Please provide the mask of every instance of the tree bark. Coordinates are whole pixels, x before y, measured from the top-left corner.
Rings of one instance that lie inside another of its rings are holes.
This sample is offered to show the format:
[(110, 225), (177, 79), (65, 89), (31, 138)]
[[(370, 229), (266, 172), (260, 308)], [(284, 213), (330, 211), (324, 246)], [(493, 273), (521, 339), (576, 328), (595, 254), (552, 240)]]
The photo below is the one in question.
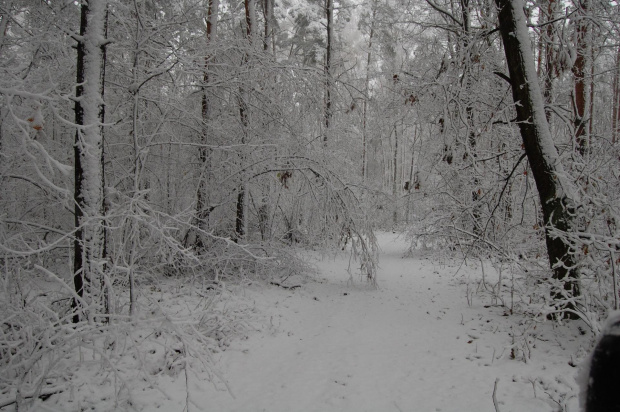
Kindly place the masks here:
[[(477, 155), (476, 151), (477, 139), (474, 122), (474, 108), (468, 100), (465, 110), (466, 114), (465, 119), (465, 128), (467, 135), (465, 145), (465, 157), (469, 154), (472, 165), (473, 174), (471, 195), (472, 205), (472, 231), (477, 235), (481, 235), (481, 226), (479, 222), (481, 213), (478, 203), (480, 198), (479, 187), (480, 182), (476, 174), (477, 170), (476, 161)], [(465, 91), (466, 96), (470, 95), (471, 81), (471, 69), (472, 57), (469, 49), (471, 32), (469, 0), (460, 0), (462, 24), (462, 39), (460, 43), (462, 50), (463, 72), (461, 83)]]
[(552, 277), (564, 286), (560, 289), (554, 289), (553, 296), (556, 301), (577, 296), (580, 294), (575, 258), (571, 246), (567, 240), (552, 235), (550, 231), (554, 228), (560, 231), (570, 231), (572, 226), (572, 213), (577, 194), (573, 184), (566, 176), (557, 151), (553, 143), (546, 118), (542, 96), (538, 81), (526, 25), (522, 0), (495, 0), (499, 10), (499, 21), (517, 114), (517, 119), (524, 146), (539, 193), (546, 229), (546, 241), (548, 257), (553, 271)]
[[(103, 190), (103, 234), (102, 257), (107, 260), (108, 250), (108, 226), (105, 217), (108, 213), (107, 203), (105, 197), (105, 189), (106, 185), (105, 174), (105, 130), (103, 126), (105, 123), (105, 105), (101, 103), (99, 113), (101, 137), (101, 151), (100, 155), (101, 173), (101, 183)], [(101, 60), (100, 87), (100, 93), (102, 101), (104, 100), (105, 90), (105, 84), (107, 57), (107, 41), (100, 46), (102, 59)], [(105, 275), (102, 286), (103, 288), (103, 312), (109, 314), (112, 305), (110, 291), (111, 285), (105, 284)], [(104, 23), (103, 35), (106, 40), (108, 36), (108, 25), (109, 11), (106, 2), (104, 16)], [(104, 261), (102, 267), (105, 274), (107, 262)]]
[(274, 19), (274, 0), (263, 0), (264, 31), (263, 47), (266, 52), (271, 48), (274, 56), (275, 56), (275, 42)]
[(614, 144), (619, 141), (620, 137), (620, 45), (616, 52), (616, 57), (612, 97), (613, 101), (612, 110), (612, 141)]
[(370, 30), (369, 35), (367, 59), (365, 82), (364, 91), (365, 95), (364, 95), (362, 119), (362, 177), (365, 182), (367, 178), (367, 141), (368, 137), (367, 128), (368, 107), (370, 78), (370, 67), (372, 60), (372, 46), (377, 7), (377, 2), (375, 1), (373, 5)]
[(332, 73), (332, 59), (333, 25), (333, 0), (325, 0), (326, 25), (327, 37), (324, 71), (325, 77), (325, 101), (324, 124), (325, 129), (323, 137), (324, 145), (327, 145), (329, 131), (332, 115), (332, 110), (331, 91), (332, 83), (331, 79)]
[[(209, 187), (211, 182), (212, 167), (211, 162), (211, 149), (208, 147), (210, 143), (208, 126), (210, 118), (210, 104), (208, 90), (210, 79), (210, 67), (211, 56), (207, 53), (204, 59), (203, 76), (203, 80), (201, 92), (201, 109), (202, 123), (201, 138), (203, 146), (199, 147), (199, 159), (202, 170), (200, 177), (197, 195), (196, 211), (197, 225), (200, 230), (208, 230), (208, 222), (211, 209), (209, 205), (210, 199)], [(206, 46), (208, 49), (216, 35), (219, 0), (210, 0), (208, 3), (206, 33)], [(200, 240), (200, 235), (197, 235), (193, 242), (198, 246), (203, 246)]]
[(103, 102), (101, 81), (103, 72), (103, 54), (102, 47), (105, 43), (105, 22), (106, 0), (90, 0), (87, 4), (81, 3), (80, 35), (77, 48), (76, 102), (74, 108), (76, 129), (74, 152), (74, 199), (75, 205), (74, 214), (76, 233), (73, 248), (74, 254), (73, 277), (75, 290), (80, 299), (73, 299), (72, 306), (74, 311), (73, 322), (79, 322), (88, 310), (88, 316), (92, 321), (94, 314), (106, 312), (104, 301), (103, 311), (94, 298), (103, 292), (103, 274), (105, 254), (105, 233), (103, 221), (104, 213), (103, 138), (101, 118), (103, 111), (102, 106)]
[(589, 0), (583, 0), (578, 2), (580, 6), (578, 13), (579, 18), (576, 23), (576, 48), (577, 56), (574, 64), (572, 68), (574, 79), (574, 117), (575, 135), (577, 150), (582, 156), (587, 152), (589, 143), (590, 103), (590, 89), (589, 84), (591, 81), (586, 74), (591, 63), (591, 36), (590, 23), (587, 15), (589, 10), (590, 4)]
[[(557, 0), (547, 0), (547, 10), (543, 10), (542, 5), (540, 11), (545, 17), (545, 22), (546, 26), (541, 35), (541, 51), (539, 58), (544, 55), (544, 70), (539, 69), (542, 75), (543, 81), (543, 93), (545, 104), (549, 106), (552, 102), (553, 90), (553, 79), (557, 72), (554, 47), (555, 35), (555, 29), (553, 21), (555, 20), (557, 14), (556, 10), (558, 6)], [(545, 110), (548, 123), (551, 117), (551, 111)]]
[(394, 125), (394, 141), (393, 164), (392, 188), (393, 202), (393, 208), (394, 206), (393, 215), (393, 224), (395, 228), (398, 221), (398, 187), (399, 185), (397, 181), (398, 173), (398, 130), (396, 122)]
[[(245, 149), (244, 147), (247, 142), (247, 134), (249, 129), (248, 106), (247, 102), (248, 96), (247, 88), (242, 82), (239, 87), (239, 94), (238, 98), (239, 110), (239, 114), (242, 128), (241, 147), (240, 163), (242, 168), (245, 161)], [(242, 173), (241, 180), (238, 191), (237, 197), (235, 223), (235, 234), (234, 238), (236, 242), (245, 235), (245, 201), (247, 188), (245, 178), (245, 173)], [(253, 4), (253, 0), (245, 0), (245, 10), (246, 38), (251, 47), (253, 43), (253, 39), (255, 16), (255, 10)], [(247, 65), (249, 59), (249, 54), (245, 52), (242, 61), (241, 66)]]

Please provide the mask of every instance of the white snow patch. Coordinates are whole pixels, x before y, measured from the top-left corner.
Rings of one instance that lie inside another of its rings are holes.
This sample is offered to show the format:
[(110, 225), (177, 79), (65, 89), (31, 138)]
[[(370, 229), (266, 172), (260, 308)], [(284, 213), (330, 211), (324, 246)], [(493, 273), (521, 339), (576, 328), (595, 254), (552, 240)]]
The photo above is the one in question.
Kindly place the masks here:
[[(347, 272), (348, 257), (343, 255), (327, 258), (314, 257), (319, 274), (294, 289), (258, 284), (243, 287), (238, 295), (262, 315), (253, 322), (254, 330), (212, 354), (212, 359), (230, 386), (233, 397), (222, 383), (212, 384), (198, 366), (188, 374), (153, 373), (151, 378), (163, 391), (146, 382), (127, 381), (133, 388), (130, 408), (143, 411), (183, 411), (187, 405), (191, 410), (240, 411), (495, 411), (492, 396), (495, 380), (499, 378), (496, 397), (502, 412), (578, 410), (575, 361), (589, 344), (592, 337), (577, 333), (576, 325), (560, 326), (549, 323), (532, 324), (520, 315), (508, 315), (507, 308), (486, 302), (479, 296), (467, 302), (468, 285), (479, 285), (482, 277), (479, 265), (437, 258), (430, 252), (415, 252), (413, 257), (403, 258), (408, 245), (398, 234), (378, 234), (381, 253), (378, 290), (355, 278), (352, 283)], [(76, 389), (70, 406), (58, 402), (68, 396), (53, 397), (43, 403), (51, 410), (78, 406), (78, 395), (96, 397), (98, 391), (88, 394), (85, 386)], [(82, 401), (81, 405), (93, 405), (94, 410), (114, 410), (114, 404), (109, 399), (99, 404)], [(102, 394), (120, 383), (110, 376), (100, 380)], [(234, 301), (227, 305), (229, 311), (242, 303)], [(485, 268), (486, 279), (490, 282), (494, 274)]]

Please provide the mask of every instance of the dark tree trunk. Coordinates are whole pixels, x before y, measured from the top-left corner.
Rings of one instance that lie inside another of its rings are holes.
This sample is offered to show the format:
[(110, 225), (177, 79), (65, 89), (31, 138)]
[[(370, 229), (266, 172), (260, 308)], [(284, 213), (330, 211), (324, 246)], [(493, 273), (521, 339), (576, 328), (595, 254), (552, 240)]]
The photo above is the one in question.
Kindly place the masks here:
[[(537, 186), (546, 227), (546, 241), (548, 256), (553, 272), (553, 278), (563, 284), (563, 289), (555, 289), (554, 296), (556, 300), (579, 296), (578, 274), (575, 268), (575, 259), (569, 242), (562, 238), (552, 236), (550, 232), (551, 227), (563, 231), (571, 231), (574, 189), (572, 184), (566, 177), (556, 149), (553, 143), (546, 118), (542, 96), (535, 69), (533, 56), (530, 49), (525, 17), (521, 0), (495, 0), (499, 10), (499, 21), (512, 88), (513, 98), (516, 105), (517, 119), (526, 153)], [(572, 308), (573, 304), (566, 307)]]
[(76, 232), (73, 247), (74, 256), (73, 269), (74, 288), (79, 298), (72, 301), (73, 321), (78, 323), (87, 309), (93, 314), (107, 312), (105, 297), (101, 306), (97, 306), (93, 300), (93, 283), (98, 281), (99, 287), (104, 288), (103, 273), (103, 266), (106, 255), (103, 219), (104, 215), (103, 137), (101, 120), (104, 114), (102, 103), (103, 88), (101, 83), (104, 72), (104, 54), (105, 16), (106, 8), (105, 1), (92, 0), (87, 4), (81, 3), (80, 40), (77, 46), (76, 83), (75, 122), (78, 127), (75, 134), (74, 159), (74, 221)]
[(393, 222), (394, 228), (398, 224), (398, 187), (399, 185), (397, 181), (398, 179), (398, 131), (397, 124), (394, 124), (394, 141), (393, 164), (393, 179), (392, 184), (393, 206), (394, 207), (393, 214)]
[[(541, 13), (544, 11), (546, 27), (541, 35), (541, 47), (539, 59), (544, 55), (544, 71), (539, 67), (539, 72), (541, 72), (543, 80), (543, 93), (545, 104), (549, 106), (552, 102), (553, 88), (553, 80), (557, 73), (554, 45), (555, 39), (555, 29), (553, 21), (555, 20), (557, 13), (556, 11), (558, 2), (555, 0), (547, 0), (547, 10), (543, 10), (541, 5)], [(546, 109), (546, 116), (548, 122), (552, 113)]]
[[(79, 229), (76, 231), (73, 250), (74, 254), (73, 264), (74, 274), (73, 278), (75, 291), (80, 298), (84, 295), (84, 282), (88, 280), (83, 272), (83, 245), (82, 241), (83, 235), (80, 225), (83, 216), (83, 212), (80, 203), (84, 202), (81, 198), (81, 192), (83, 177), (82, 163), (80, 153), (80, 133), (77, 129), (75, 133), (74, 152), (74, 226)], [(79, 41), (77, 45), (76, 84), (76, 101), (74, 107), (75, 121), (76, 125), (83, 125), (83, 111), (81, 103), (79, 99), (83, 94), (84, 72), (84, 62), (85, 54), (83, 41)], [(87, 27), (88, 7), (86, 4), (81, 4), (80, 36), (84, 36)], [(80, 303), (74, 298), (72, 305), (74, 310), (73, 321), (75, 323), (79, 322), (80, 316), (78, 310)]]
[[(241, 181), (238, 191), (236, 207), (235, 228), (235, 234), (234, 239), (237, 241), (245, 235), (245, 198), (246, 184), (244, 175), (242, 172)], [(240, 157), (242, 168), (245, 161), (245, 156), (244, 147), (247, 142), (246, 134), (249, 128), (247, 96), (247, 89), (242, 81), (239, 87), (239, 94), (238, 99), (240, 120), (242, 127), (242, 153)], [(254, 13), (253, 0), (244, 0), (245, 8), (246, 37), (250, 46), (253, 44), (254, 20), (255, 18)], [(242, 66), (246, 65), (249, 60), (249, 56), (246, 52), (242, 59)]]
[(369, 35), (366, 72), (365, 79), (363, 108), (362, 119), (362, 177), (364, 181), (366, 180), (368, 171), (367, 170), (367, 146), (368, 134), (367, 129), (368, 107), (370, 79), (370, 68), (371, 64), (373, 39), (377, 8), (377, 1), (374, 1), (372, 8), (372, 17)]
[[(202, 140), (203, 146), (199, 148), (199, 159), (202, 169), (199, 182), (197, 196), (196, 211), (197, 225), (200, 230), (208, 230), (208, 222), (210, 213), (212, 210), (209, 204), (210, 200), (209, 190), (209, 186), (211, 182), (211, 149), (208, 147), (210, 143), (208, 126), (210, 118), (210, 105), (208, 93), (208, 89), (210, 80), (210, 64), (211, 56), (207, 54), (204, 59), (203, 78), (201, 102), (202, 130)], [(219, 0), (210, 0), (208, 3), (206, 33), (206, 44), (208, 48), (213, 40), (216, 34)], [(192, 241), (196, 246), (201, 247), (203, 246), (199, 233)]]
[(325, 0), (326, 23), (327, 39), (325, 61), (324, 71), (325, 77), (325, 101), (324, 124), (325, 129), (323, 137), (324, 144), (326, 145), (328, 140), (328, 136), (332, 115), (332, 108), (331, 91), (332, 83), (331, 79), (332, 71), (332, 59), (333, 25), (333, 0)]
[(243, 237), (245, 233), (244, 224), (244, 212), (245, 192), (245, 188), (243, 184), (239, 190), (237, 198), (236, 214), (235, 225), (235, 230), (236, 238), (234, 239), (239, 239)]
[(263, 4), (264, 28), (264, 32), (263, 47), (266, 52), (271, 48), (274, 55), (275, 55), (275, 42), (274, 19), (274, 0), (263, 0), (262, 6)]
[[(107, 259), (108, 235), (107, 223), (104, 217), (108, 214), (107, 203), (105, 200), (105, 189), (106, 185), (105, 174), (105, 135), (103, 126), (105, 123), (105, 105), (101, 103), (99, 112), (101, 139), (101, 151), (100, 155), (101, 173), (101, 187), (104, 188), (102, 201), (103, 221), (102, 258)], [(101, 47), (101, 57), (100, 94), (103, 101), (105, 94), (105, 82), (107, 58), (107, 44), (104, 43)], [(109, 287), (104, 282), (103, 286), (103, 310), (105, 314), (110, 314), (111, 300)], [(108, 38), (108, 23), (109, 13), (106, 5), (104, 20), (104, 37)], [(103, 271), (107, 269), (104, 262)]]
[[(246, 189), (245, 174), (242, 172), (241, 181), (238, 191), (236, 207), (235, 228), (235, 241), (242, 238), (245, 234), (245, 193)], [(242, 138), (241, 143), (242, 143), (240, 159), (241, 167), (243, 167), (245, 162), (245, 154), (243, 146), (247, 143), (246, 134), (248, 131), (248, 114), (247, 112), (248, 108), (245, 100), (246, 94), (245, 88), (241, 85), (239, 92), (239, 112), (242, 128)]]
[(580, 8), (578, 12), (579, 18), (576, 23), (577, 39), (576, 47), (577, 55), (575, 62), (572, 69), (574, 78), (574, 115), (575, 137), (577, 146), (577, 150), (582, 156), (587, 152), (590, 116), (588, 112), (590, 105), (590, 92), (586, 75), (588, 68), (588, 59), (591, 57), (588, 51), (592, 45), (589, 44), (590, 36), (590, 24), (588, 16), (589, 4), (589, 0), (584, 0), (579, 2)]
[(620, 45), (616, 52), (616, 61), (614, 74), (613, 91), (612, 120), (612, 142), (615, 143), (620, 140)]

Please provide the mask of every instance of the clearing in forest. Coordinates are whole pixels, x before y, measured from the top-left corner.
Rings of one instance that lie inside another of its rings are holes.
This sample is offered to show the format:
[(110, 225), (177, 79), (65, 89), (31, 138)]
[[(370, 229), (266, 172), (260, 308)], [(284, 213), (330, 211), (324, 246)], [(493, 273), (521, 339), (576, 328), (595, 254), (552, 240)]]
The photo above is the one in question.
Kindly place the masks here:
[[(294, 289), (259, 286), (246, 287), (243, 292), (264, 316), (264, 321), (244, 339), (234, 340), (228, 349), (215, 355), (218, 368), (223, 372), (234, 397), (221, 385), (209, 385), (192, 376), (189, 380), (190, 409), (229, 411), (492, 411), (574, 411), (578, 410), (577, 387), (574, 379), (578, 369), (576, 365), (590, 342), (591, 336), (580, 336), (576, 325), (558, 326), (551, 323), (532, 324), (519, 315), (507, 316), (506, 309), (476, 294), (466, 295), (480, 284), (481, 276), (480, 263), (454, 261), (447, 258), (438, 260), (436, 252), (419, 252), (404, 258), (408, 243), (399, 235), (382, 233), (378, 237), (381, 250), (377, 290), (347, 274), (349, 257), (342, 255), (317, 261), (318, 274)], [(187, 400), (184, 378), (166, 384), (171, 400), (147, 393), (134, 399), (150, 410), (183, 410)], [(492, 276), (487, 268), (487, 282), (493, 282)]]

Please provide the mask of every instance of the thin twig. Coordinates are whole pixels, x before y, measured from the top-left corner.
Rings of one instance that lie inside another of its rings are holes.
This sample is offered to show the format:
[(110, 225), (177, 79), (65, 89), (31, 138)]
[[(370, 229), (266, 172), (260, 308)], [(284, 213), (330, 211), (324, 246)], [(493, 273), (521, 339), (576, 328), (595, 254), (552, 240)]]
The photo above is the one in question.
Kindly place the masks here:
[(618, 292), (617, 276), (615, 268), (615, 259), (614, 254), (612, 250), (610, 250), (610, 261), (612, 272), (613, 285), (614, 299), (614, 310), (619, 310), (618, 297)]
[(496, 412), (499, 412), (499, 407), (496, 395), (499, 378), (496, 378), (494, 385), (494, 389), (493, 391), (492, 398), (494, 406)]

